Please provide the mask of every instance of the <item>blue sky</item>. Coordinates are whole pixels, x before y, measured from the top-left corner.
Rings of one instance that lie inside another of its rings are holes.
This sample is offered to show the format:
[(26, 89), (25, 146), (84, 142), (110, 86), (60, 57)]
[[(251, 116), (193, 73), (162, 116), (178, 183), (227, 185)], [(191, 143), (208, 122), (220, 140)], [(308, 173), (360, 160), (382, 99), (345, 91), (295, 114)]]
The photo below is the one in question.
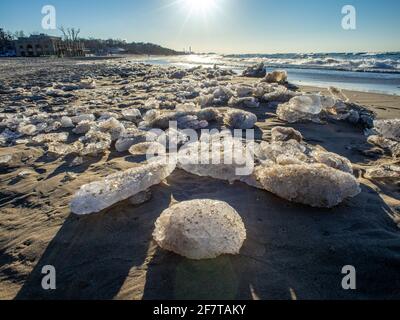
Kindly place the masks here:
[[(13, 31), (23, 30), (27, 33), (34, 32), (44, 32), (41, 28), (42, 15), (41, 10), (44, 5), (54, 5), (57, 11), (57, 26), (80, 27), (82, 36), (101, 38), (118, 38), (133, 41), (151, 42), (179, 50), (190, 46), (198, 52), (241, 53), (313, 52), (396, 51), (400, 51), (400, 1), (395, 0), (213, 0), (216, 5), (203, 10), (194, 10), (189, 17), (190, 0), (33, 0), (0, 0), (0, 27)], [(357, 10), (357, 29), (350, 31), (343, 30), (341, 26), (342, 15), (341, 10), (345, 4), (352, 4)], [(59, 34), (58, 30), (53, 32), (44, 31), (48, 33)]]

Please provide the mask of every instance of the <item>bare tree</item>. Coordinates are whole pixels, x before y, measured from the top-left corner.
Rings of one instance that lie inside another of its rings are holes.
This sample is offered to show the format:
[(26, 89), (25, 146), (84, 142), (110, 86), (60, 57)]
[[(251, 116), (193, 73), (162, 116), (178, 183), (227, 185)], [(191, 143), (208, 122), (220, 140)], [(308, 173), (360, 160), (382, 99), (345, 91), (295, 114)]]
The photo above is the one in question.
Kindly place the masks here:
[(75, 42), (79, 40), (80, 29), (73, 28), (69, 28), (65, 29), (62, 25), (59, 29), (63, 34), (65, 42), (66, 41), (68, 41)]

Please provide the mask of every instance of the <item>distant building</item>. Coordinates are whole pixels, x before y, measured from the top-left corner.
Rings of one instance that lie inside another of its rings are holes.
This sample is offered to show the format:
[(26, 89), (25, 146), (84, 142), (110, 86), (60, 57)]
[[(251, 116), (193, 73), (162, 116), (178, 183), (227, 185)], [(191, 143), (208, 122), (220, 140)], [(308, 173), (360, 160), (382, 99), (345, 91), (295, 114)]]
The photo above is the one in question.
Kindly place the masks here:
[(28, 57), (49, 56), (53, 55), (62, 56), (84, 56), (84, 45), (80, 42), (64, 41), (59, 37), (50, 36), (43, 34), (33, 35), (26, 37), (19, 38), (15, 41), (15, 45), (16, 55), (22, 57)]

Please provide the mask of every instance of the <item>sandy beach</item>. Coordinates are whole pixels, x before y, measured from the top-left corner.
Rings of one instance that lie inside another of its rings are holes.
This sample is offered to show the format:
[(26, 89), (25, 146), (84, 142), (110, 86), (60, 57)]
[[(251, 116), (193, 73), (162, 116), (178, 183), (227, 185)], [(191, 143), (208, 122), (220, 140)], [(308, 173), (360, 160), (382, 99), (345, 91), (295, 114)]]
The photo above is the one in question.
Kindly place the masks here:
[[(0, 147), (0, 157), (12, 155), (12, 161), (0, 167), (0, 299), (228, 299), (283, 300), (330, 299), (400, 299), (400, 229), (400, 177), (374, 179), (366, 177), (366, 170), (384, 165), (399, 166), (399, 161), (384, 150), (369, 143), (363, 127), (344, 121), (329, 119), (319, 123), (311, 122), (290, 123), (280, 120), (276, 113), (277, 104), (261, 102), (257, 109), (240, 108), (257, 115), (256, 141), (270, 141), (272, 127), (291, 127), (299, 131), (307, 144), (320, 147), (350, 160), (362, 193), (330, 209), (315, 208), (285, 200), (271, 193), (240, 182), (235, 183), (194, 175), (177, 168), (162, 184), (151, 187), (152, 198), (138, 207), (125, 200), (97, 214), (82, 216), (72, 214), (69, 205), (75, 193), (83, 185), (139, 165), (143, 160), (124, 152), (119, 152), (113, 147), (95, 157), (85, 157), (80, 164), (72, 164), (75, 155), (55, 156), (48, 152), (44, 144), (33, 144), (26, 140)], [(118, 59), (99, 61), (60, 60), (16, 63), (9, 59), (0, 62), (0, 112), (3, 121), (6, 115), (32, 117), (42, 112), (52, 115), (71, 114), (77, 107), (98, 117), (107, 111), (119, 115), (127, 108), (149, 109), (145, 102), (152, 98), (159, 99), (166, 110), (169, 102), (181, 102), (179, 85), (186, 79), (195, 79), (195, 70), (181, 77), (176, 69), (170, 70), (163, 83), (159, 67), (144, 67), (143, 71)], [(246, 226), (247, 236), (239, 255), (224, 255), (212, 260), (190, 260), (160, 248), (152, 238), (155, 221), (165, 209), (176, 203), (195, 199), (212, 199), (226, 202), (238, 212)], [(350, 101), (375, 113), (377, 119), (400, 119), (400, 96), (348, 91), (342, 91)], [(213, 79), (206, 79), (213, 69), (204, 73), (205, 81), (216, 80), (218, 85), (237, 84), (252, 85), (261, 79), (246, 78), (223, 72)], [(51, 264), (57, 269), (57, 291), (44, 291), (41, 286), (42, 268)], [(341, 269), (347, 264), (357, 268), (357, 290), (343, 290)], [(66, 85), (77, 85), (90, 77), (96, 80), (96, 87), (66, 90)], [(300, 87), (298, 92), (330, 94), (325, 88)], [(70, 129), (56, 128), (53, 132), (70, 132), (69, 145), (80, 137)], [(53, 92), (45, 91), (62, 82), (65, 87)], [(34, 135), (17, 138), (30, 140)]]

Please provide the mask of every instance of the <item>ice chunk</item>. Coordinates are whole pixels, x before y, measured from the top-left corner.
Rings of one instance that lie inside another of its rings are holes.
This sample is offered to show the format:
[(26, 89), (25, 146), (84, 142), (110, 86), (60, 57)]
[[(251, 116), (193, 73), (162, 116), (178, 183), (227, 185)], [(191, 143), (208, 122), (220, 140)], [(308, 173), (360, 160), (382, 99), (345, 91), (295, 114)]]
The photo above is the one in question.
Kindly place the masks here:
[(296, 96), (289, 101), (290, 107), (294, 110), (301, 112), (313, 114), (318, 114), (322, 111), (322, 107), (321, 96), (317, 95), (313, 95), (312, 94), (308, 95)]
[(261, 142), (260, 147), (258, 151), (258, 155), (261, 159), (259, 160), (268, 160), (280, 164), (293, 164), (298, 163), (309, 162), (310, 159), (308, 155), (306, 154), (308, 150), (306, 146), (298, 142), (297, 140), (292, 139), (287, 141), (278, 141), (271, 143)]
[(260, 106), (260, 104), (256, 98), (252, 97), (248, 97), (238, 98), (233, 97), (229, 100), (228, 105), (231, 106), (242, 108), (259, 108)]
[(170, 147), (176, 150), (178, 146), (179, 147), (183, 144), (187, 142), (189, 138), (188, 135), (181, 131), (173, 128), (169, 128), (165, 133), (165, 135), (160, 135), (157, 139), (157, 141), (165, 146)]
[(135, 156), (139, 156), (146, 155), (153, 157), (166, 154), (166, 150), (165, 146), (157, 142), (143, 142), (131, 146), (129, 149), (129, 153)]
[(225, 124), (232, 128), (233, 129), (253, 129), (257, 121), (258, 120), (256, 115), (252, 113), (240, 110), (236, 110), (230, 109), (225, 113), (224, 120)]
[(78, 141), (72, 144), (67, 144), (56, 142), (52, 142), (47, 144), (48, 153), (49, 153), (57, 157), (61, 157), (66, 156), (70, 154), (79, 154), (84, 146), (83, 145), (80, 141)]
[(208, 127), (208, 122), (204, 120), (199, 120), (197, 116), (193, 115), (182, 115), (176, 119), (177, 121), (177, 125), (179, 129), (192, 129), (196, 130), (201, 129)]
[(149, 110), (154, 109), (159, 109), (160, 103), (159, 101), (153, 98), (148, 99), (145, 103), (144, 106), (144, 107)]
[(123, 110), (122, 113), (123, 117), (127, 120), (129, 121), (136, 122), (140, 120), (141, 120), (142, 117), (140, 111), (137, 109), (130, 109), (126, 110)]
[(267, 74), (263, 80), (269, 83), (280, 83), (280, 84), (288, 82), (287, 81), (287, 72), (285, 71), (281, 71), (277, 70)]
[(394, 179), (396, 183), (397, 182), (400, 181), (400, 166), (398, 165), (382, 165), (380, 166), (374, 167), (366, 170), (366, 175), (364, 176), (368, 179), (373, 179), (371, 180), (378, 179)]
[(219, 122), (223, 120), (223, 116), (221, 113), (220, 109), (211, 107), (207, 108), (205, 108), (197, 112), (197, 116), (199, 120), (204, 120), (208, 122), (216, 121)]
[(245, 77), (251, 77), (262, 78), (266, 76), (266, 69), (264, 63), (260, 63), (260, 64), (253, 66), (251, 66), (244, 70), (243, 74), (241, 74)]
[(239, 254), (241, 248), (246, 237), (246, 230), (240, 215), (231, 207), (227, 203), (219, 201), (218, 200), (195, 200), (182, 202), (174, 205), (163, 212), (156, 222), (153, 236), (158, 245), (162, 248), (188, 258), (197, 260), (206, 259), (212, 259), (224, 254)]
[(112, 140), (110, 134), (101, 132), (96, 130), (90, 130), (87, 134), (79, 139), (80, 142), (84, 144), (84, 146), (80, 152), (80, 156), (96, 156), (100, 154), (105, 153), (110, 147)]
[(111, 118), (119, 119), (120, 118), (119, 114), (112, 112), (102, 112), (98, 120), (100, 121), (109, 120)]
[(6, 168), (10, 166), (11, 166), (13, 158), (12, 155), (8, 154), (4, 154), (6, 155), (1, 155), (0, 158), (0, 168)]
[(332, 168), (345, 172), (352, 174), (353, 174), (353, 170), (351, 162), (348, 159), (341, 156), (337, 154), (320, 150), (316, 150), (311, 153), (311, 155), (315, 160), (316, 162), (324, 164)]
[(188, 103), (180, 104), (176, 105), (176, 111), (179, 112), (189, 112), (198, 111), (200, 108), (200, 106), (196, 105), (197, 104), (190, 102), (192, 103)]
[(309, 95), (295, 96), (287, 103), (279, 105), (277, 109), (277, 114), (280, 119), (289, 123), (293, 123), (305, 120), (318, 121), (319, 119), (319, 115), (322, 110), (322, 106), (321, 97), (318, 95), (313, 95)]
[(71, 211), (75, 214), (81, 215), (97, 213), (119, 202), (127, 199), (161, 182), (173, 172), (175, 168), (175, 163), (161, 159), (125, 171), (110, 175), (101, 181), (95, 182), (82, 186), (75, 195), (70, 205)]
[(299, 142), (303, 142), (303, 137), (301, 133), (298, 131), (292, 128), (288, 127), (274, 127), (271, 131), (272, 138), (272, 142), (284, 141), (295, 140)]
[(80, 122), (79, 122), (75, 128), (73, 129), (73, 133), (78, 134), (85, 134), (95, 127), (96, 123), (94, 121), (84, 120)]
[(263, 188), (278, 196), (287, 200), (315, 207), (331, 208), (341, 203), (344, 199), (356, 196), (361, 192), (359, 184), (353, 175), (334, 169), (322, 164), (301, 164), (299, 165), (284, 165), (286, 166), (277, 165), (269, 167), (261, 167), (257, 169), (256, 175)]
[(147, 111), (143, 117), (143, 120), (147, 122), (151, 122), (152, 121), (157, 117), (159, 113), (158, 114), (157, 110), (150, 110), (148, 111)]
[(383, 136), (374, 135), (369, 137), (368, 138), (368, 142), (381, 148), (388, 150), (394, 158), (400, 157), (400, 142), (382, 137)]
[(328, 90), (334, 98), (342, 101), (347, 102), (349, 101), (348, 97), (345, 95), (341, 89), (334, 87), (330, 86)]
[(34, 143), (41, 144), (53, 142), (66, 142), (68, 139), (69, 134), (66, 132), (61, 132), (63, 133), (42, 134), (36, 136), (32, 138), (32, 142)]
[(214, 95), (210, 94), (211, 95), (200, 95), (197, 99), (197, 103), (203, 108), (205, 108), (213, 105), (214, 101)]
[(246, 97), (252, 96), (254, 88), (250, 86), (242, 85), (238, 85), (236, 88), (236, 93), (239, 98)]
[(95, 89), (96, 87), (96, 83), (95, 79), (90, 78), (86, 80), (82, 80), (79, 85), (80, 88), (83, 89)]
[(101, 122), (98, 125), (99, 130), (102, 132), (109, 133), (111, 136), (112, 141), (118, 140), (120, 136), (125, 132), (125, 128), (123, 124), (113, 117)]
[(157, 139), (157, 135), (155, 133), (151, 132), (143, 131), (144, 130), (134, 129), (130, 128), (125, 131), (116, 142), (115, 147), (118, 152), (124, 152), (128, 151), (130, 147), (136, 144), (150, 141), (154, 141)]
[(61, 125), (63, 128), (67, 128), (74, 127), (74, 125), (71, 118), (66, 116), (63, 116), (61, 119)]
[(274, 102), (285, 103), (291, 100), (291, 99), (299, 94), (293, 91), (287, 89), (286, 87), (282, 86), (278, 86), (272, 91), (266, 93), (262, 96), (262, 100), (266, 102)]
[(26, 135), (30, 136), (35, 135), (37, 131), (37, 127), (35, 125), (31, 124), (25, 125), (23, 124), (18, 127), (18, 132), (22, 135)]
[(71, 119), (74, 124), (77, 124), (83, 121), (93, 121), (95, 120), (95, 116), (92, 114), (80, 114), (82, 115), (75, 116), (71, 118)]
[(240, 139), (222, 133), (213, 135), (202, 135), (200, 141), (188, 144), (184, 146), (179, 150), (178, 157), (178, 167), (192, 174), (211, 177), (217, 179), (233, 182), (241, 179), (242, 175), (250, 175), (254, 167), (254, 161), (251, 147), (246, 146)]
[(229, 88), (227, 87), (219, 86), (213, 93), (214, 99), (215, 99), (221, 104), (223, 104), (229, 101), (230, 98), (234, 96), (235, 93)]
[(400, 142), (400, 119), (392, 119), (390, 120), (378, 120), (374, 121), (374, 128), (379, 134), (385, 138), (393, 140)]

